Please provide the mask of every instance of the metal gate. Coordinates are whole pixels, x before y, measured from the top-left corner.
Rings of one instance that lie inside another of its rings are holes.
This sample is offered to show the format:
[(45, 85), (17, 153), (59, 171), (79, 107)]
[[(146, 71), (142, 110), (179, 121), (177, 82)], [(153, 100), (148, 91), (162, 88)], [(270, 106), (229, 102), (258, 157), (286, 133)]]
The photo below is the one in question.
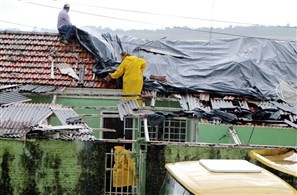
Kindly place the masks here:
[(110, 153), (106, 153), (105, 160), (105, 178), (104, 182), (105, 190), (105, 194), (120, 195), (139, 195), (144, 194), (145, 186), (145, 154), (143, 151), (137, 152), (140, 154), (125, 149), (121, 146), (115, 146)]

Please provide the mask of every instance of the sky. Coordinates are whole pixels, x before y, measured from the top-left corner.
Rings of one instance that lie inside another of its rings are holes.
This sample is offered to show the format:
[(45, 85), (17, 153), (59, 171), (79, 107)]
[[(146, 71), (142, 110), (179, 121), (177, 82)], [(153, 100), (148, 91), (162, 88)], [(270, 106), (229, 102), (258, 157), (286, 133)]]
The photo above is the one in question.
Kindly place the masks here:
[(65, 3), (70, 3), (70, 8), (69, 15), (72, 23), (79, 28), (86, 26), (93, 26), (105, 28), (129, 30), (134, 29), (140, 30), (145, 29), (163, 29), (167, 27), (186, 27), (193, 28), (206, 27), (221, 28), (240, 25), (241, 26), (260, 25), (297, 27), (297, 0), (199, 0), (185, 0), (181, 1), (173, 0), (150, 0), (148, 1), (134, 0), (53, 0), (0, 0), (0, 30), (15, 29), (26, 31), (30, 31), (34, 28), (40, 28), (56, 30), (57, 16)]

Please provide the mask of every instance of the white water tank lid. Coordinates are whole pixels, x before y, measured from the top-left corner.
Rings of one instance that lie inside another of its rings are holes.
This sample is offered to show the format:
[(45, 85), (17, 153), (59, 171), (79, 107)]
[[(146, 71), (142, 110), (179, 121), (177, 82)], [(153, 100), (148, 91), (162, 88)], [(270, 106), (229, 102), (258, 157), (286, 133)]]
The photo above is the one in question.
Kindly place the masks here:
[(261, 171), (261, 169), (257, 166), (253, 164), (248, 161), (244, 160), (224, 159), (203, 159), (199, 160), (199, 162), (201, 165), (209, 171), (213, 172), (224, 173), (249, 173), (260, 173)]

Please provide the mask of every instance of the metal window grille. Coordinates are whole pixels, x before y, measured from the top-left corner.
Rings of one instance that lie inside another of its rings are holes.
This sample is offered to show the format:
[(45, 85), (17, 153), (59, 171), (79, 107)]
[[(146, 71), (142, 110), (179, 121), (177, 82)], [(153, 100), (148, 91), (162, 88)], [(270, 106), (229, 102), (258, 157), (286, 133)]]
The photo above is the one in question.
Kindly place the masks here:
[[(162, 141), (181, 142), (185, 142), (187, 139), (187, 120), (185, 119), (165, 119), (165, 121), (158, 125), (153, 127), (152, 126), (148, 126), (150, 140), (157, 141)], [(141, 137), (144, 137), (144, 127), (143, 122), (142, 120), (141, 129)]]
[(134, 124), (133, 126), (134, 120), (135, 119), (128, 118), (124, 118), (124, 131), (125, 139), (130, 139), (134, 140), (136, 139), (135, 137), (135, 133), (133, 133), (137, 130), (136, 128)]
[(140, 167), (144, 163), (144, 154), (143, 152), (137, 160), (135, 157), (137, 153), (129, 151), (117, 153), (113, 148), (110, 153), (106, 153), (105, 162), (105, 183), (104, 181), (105, 189), (105, 194), (120, 195), (136, 195), (140, 194), (141, 190), (143, 177), (143, 173), (144, 173)]

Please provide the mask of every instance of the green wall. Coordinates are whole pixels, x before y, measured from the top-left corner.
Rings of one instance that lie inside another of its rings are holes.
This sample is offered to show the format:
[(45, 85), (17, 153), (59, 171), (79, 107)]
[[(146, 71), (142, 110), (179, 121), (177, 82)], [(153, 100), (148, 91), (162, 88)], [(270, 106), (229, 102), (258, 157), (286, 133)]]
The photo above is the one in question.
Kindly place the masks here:
[[(297, 129), (289, 128), (282, 128), (268, 127), (256, 126), (254, 129), (254, 126), (233, 126), (237, 133), (243, 145), (253, 144), (254, 145), (267, 145), (290, 146), (297, 146)], [(198, 142), (215, 143), (235, 143), (230, 135), (228, 129), (231, 125), (222, 125), (224, 124), (219, 125), (207, 124), (200, 123), (198, 130)]]
[(1, 166), (0, 173), (0, 194), (102, 194), (104, 185), (104, 162), (97, 159), (104, 159), (105, 155), (105, 144), (97, 142), (82, 142), (52, 141), (41, 140), (33, 142), (26, 142), (6, 140), (0, 140), (1, 145), (0, 150), (0, 162)]
[[(102, 195), (104, 192), (105, 164), (105, 154), (110, 151), (107, 143), (99, 141), (90, 141), (86, 142), (80, 141), (69, 141), (47, 140), (29, 141), (25, 142), (10, 140), (0, 140), (0, 194), (31, 194), (87, 194), (98, 194)], [(228, 147), (184, 146), (186, 145), (156, 145), (152, 144), (141, 148), (146, 148), (147, 153), (146, 160), (146, 165), (141, 165), (146, 171), (146, 194), (158, 194), (166, 173), (165, 168), (165, 163), (204, 159), (245, 159), (253, 162), (248, 155), (248, 149), (236, 147), (232, 148)], [(286, 175), (286, 180), (297, 187), (297, 178)], [(139, 143), (144, 146), (146, 143)]]
[[(51, 141), (41, 140), (34, 142), (26, 142), (6, 140), (0, 140), (1, 145), (0, 152), (0, 158), (1, 168), (0, 173), (1, 177), (0, 188), (0, 194), (96, 194), (102, 194), (104, 186), (104, 162), (106, 149), (106, 145), (102, 142), (58, 141)], [(156, 146), (152, 145), (148, 146), (146, 194), (157, 194), (158, 191), (165, 175), (164, 163), (186, 160), (196, 160), (202, 158), (246, 158), (247, 150), (243, 149), (228, 150), (224, 149), (214, 148), (171, 146)]]

